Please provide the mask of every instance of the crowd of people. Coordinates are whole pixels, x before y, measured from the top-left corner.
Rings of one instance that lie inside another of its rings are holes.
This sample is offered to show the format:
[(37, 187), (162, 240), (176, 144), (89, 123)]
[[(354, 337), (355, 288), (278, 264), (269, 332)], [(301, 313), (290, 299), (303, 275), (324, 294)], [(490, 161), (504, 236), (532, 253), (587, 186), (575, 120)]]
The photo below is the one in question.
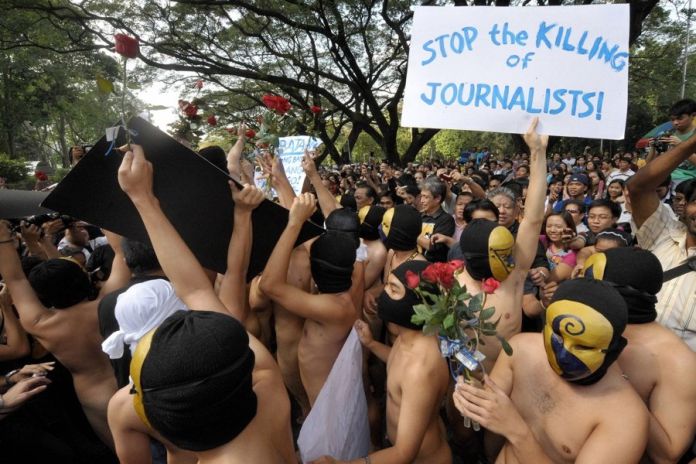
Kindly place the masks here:
[[(682, 100), (669, 111), (675, 130), (652, 143), (646, 156), (641, 154), (547, 153), (548, 137), (538, 134), (535, 119), (524, 137), (528, 151), (504, 157), (484, 151), (467, 159), (394, 165), (377, 161), (331, 167), (318, 165), (309, 151), (301, 161), (307, 179), (302, 193), (293, 191), (280, 158), (264, 152), (255, 159), (278, 203), (288, 210), (287, 223), (261, 273), (246, 280), (255, 232), (251, 214), (270, 194), (254, 185), (255, 167), (245, 156), (244, 127), (229, 154), (214, 146), (199, 153), (242, 183), (230, 182), (234, 221), (224, 275), (203, 267), (164, 213), (153, 189), (153, 167), (140, 145), (125, 147), (117, 181), (141, 217), (152, 245), (119, 236), (78, 220), (52, 219), (43, 224), (0, 222), (0, 331), (0, 447), (9, 462), (39, 462), (50, 457), (58, 462), (191, 463), (244, 462), (255, 463), (355, 463), (692, 462), (696, 457), (696, 260), (696, 101)], [(487, 305), (495, 309), (496, 335), (483, 337), (480, 381), (452, 377), (436, 334), (427, 334), (411, 319), (419, 299), (407, 277), (436, 262), (462, 262), (456, 277), (471, 296), (487, 292)], [(314, 408), (330, 409), (329, 417), (339, 423), (355, 409), (323, 393), (351, 332), (363, 347), (362, 372), (357, 381), (365, 393), (370, 446), (359, 456), (301, 456), (297, 435)], [(321, 236), (296, 244), (306, 220), (324, 226)], [(513, 355), (504, 354), (499, 336), (509, 341)], [(492, 291), (483, 285), (491, 279), (498, 283)]]

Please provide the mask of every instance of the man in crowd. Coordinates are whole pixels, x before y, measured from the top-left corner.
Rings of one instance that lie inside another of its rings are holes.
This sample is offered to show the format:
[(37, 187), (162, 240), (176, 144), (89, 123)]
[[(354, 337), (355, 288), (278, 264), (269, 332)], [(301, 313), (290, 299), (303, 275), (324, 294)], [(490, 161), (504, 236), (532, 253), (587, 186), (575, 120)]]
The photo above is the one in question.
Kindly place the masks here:
[[(660, 201), (656, 191), (663, 179), (696, 151), (696, 137), (691, 137), (652, 161), (636, 173), (629, 181), (627, 186), (631, 203), (633, 220), (637, 227), (636, 236), (639, 246), (654, 253), (660, 261), (665, 272), (683, 264), (686, 259), (696, 255), (696, 184), (692, 184), (684, 192), (686, 203), (684, 210), (684, 223), (676, 218), (669, 207)], [(692, 350), (696, 350), (696, 318), (693, 313), (696, 309), (696, 273), (686, 266), (684, 273), (673, 278), (666, 282), (657, 296), (658, 300), (657, 305), (658, 322), (674, 332), (688, 344)]]
[(418, 244), (424, 251), (424, 255), (428, 261), (435, 262), (443, 262), (447, 260), (448, 247), (443, 243), (434, 243), (431, 237), (435, 234), (440, 234), (452, 237), (455, 231), (455, 225), (454, 218), (443, 210), (441, 205), (445, 197), (446, 190), (446, 186), (443, 181), (434, 176), (430, 176), (423, 183), (420, 195), (421, 209), (423, 221), (423, 227), (422, 232), (418, 239)]

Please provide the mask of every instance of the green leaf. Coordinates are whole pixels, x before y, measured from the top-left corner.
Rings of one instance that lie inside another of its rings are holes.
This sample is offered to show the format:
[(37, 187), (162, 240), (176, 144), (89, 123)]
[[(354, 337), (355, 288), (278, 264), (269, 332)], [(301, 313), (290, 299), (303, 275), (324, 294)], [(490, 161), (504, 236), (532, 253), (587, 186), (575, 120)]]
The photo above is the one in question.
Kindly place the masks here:
[(445, 330), (449, 330), (453, 327), (455, 323), (455, 319), (454, 314), (451, 313), (447, 315), (443, 321), (443, 327)]
[(493, 316), (495, 312), (495, 308), (494, 307), (490, 307), (485, 309), (484, 309), (480, 312), (479, 317), (481, 320), (485, 320), (489, 319)]
[(426, 335), (436, 335), (439, 333), (440, 329), (439, 325), (434, 325), (428, 324), (423, 327), (423, 333)]
[(498, 335), (497, 337), (501, 344), (503, 349), (508, 356), (512, 356), (513, 354), (513, 350), (511, 346), (509, 344), (503, 337)]
[(98, 90), (104, 94), (114, 93), (114, 86), (112, 82), (100, 75), (97, 75), (96, 80)]
[(465, 292), (459, 294), (457, 297), (458, 300), (463, 302), (469, 300), (471, 297), (471, 295), (465, 291)]
[(483, 300), (485, 297), (485, 293), (482, 292), (471, 298), (468, 306), (471, 313), (477, 312), (481, 310), (483, 306)]

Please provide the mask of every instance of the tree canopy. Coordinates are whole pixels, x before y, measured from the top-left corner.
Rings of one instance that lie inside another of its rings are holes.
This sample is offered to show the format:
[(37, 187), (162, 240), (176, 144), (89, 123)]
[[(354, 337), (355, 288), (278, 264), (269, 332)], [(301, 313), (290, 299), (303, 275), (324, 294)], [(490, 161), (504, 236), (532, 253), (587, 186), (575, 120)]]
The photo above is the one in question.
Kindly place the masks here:
[[(326, 145), (326, 153), (338, 162), (346, 161), (347, 154), (366, 137), (386, 159), (396, 162), (409, 162), (439, 131), (435, 129), (399, 129), (400, 111), (404, 91), (413, 1), (403, 0), (349, 0), (339, 1), (255, 0), (133, 0), (125, 4), (108, 0), (0, 0), (17, 12), (33, 18), (15, 35), (5, 34), (3, 48), (31, 47), (67, 55), (76, 54), (102, 56), (99, 52), (113, 47), (113, 32), (124, 32), (140, 39), (142, 62), (151, 67), (172, 72), (187, 72), (214, 84), (214, 98), (221, 113), (234, 117), (249, 117), (259, 110), (262, 94), (273, 93), (289, 97), (296, 108), (307, 110), (314, 105), (323, 109), (315, 129)], [(631, 8), (631, 43), (639, 39), (646, 18), (658, 0), (629, 1)], [(530, 1), (467, 1), (423, 0), (421, 5), (527, 5)], [(579, 4), (557, 0), (538, 0), (537, 5)], [(646, 40), (641, 46), (647, 49), (650, 45)]]

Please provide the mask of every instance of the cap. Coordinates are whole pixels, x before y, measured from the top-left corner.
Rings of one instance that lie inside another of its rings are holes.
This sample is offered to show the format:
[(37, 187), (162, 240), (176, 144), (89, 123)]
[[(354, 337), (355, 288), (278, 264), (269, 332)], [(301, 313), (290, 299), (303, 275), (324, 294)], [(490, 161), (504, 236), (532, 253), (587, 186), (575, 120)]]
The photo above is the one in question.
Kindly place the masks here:
[(587, 176), (583, 174), (575, 174), (570, 177), (569, 182), (577, 182), (581, 183), (585, 185), (589, 185), (589, 181)]
[[(231, 177), (208, 161), (141, 118), (135, 117), (129, 123), (133, 142), (142, 145), (147, 158), (154, 166), (153, 189), (165, 214), (191, 250), (203, 266), (221, 273), (225, 272), (228, 247), (232, 231), (234, 206), (228, 183)], [(117, 174), (123, 155), (112, 147), (126, 144), (125, 132), (122, 128), (115, 143), (109, 142), (103, 136), (40, 205), (77, 218), (135, 240), (150, 243), (144, 224), (129, 198), (119, 187)], [(249, 279), (261, 272), (288, 220), (288, 210), (265, 199), (252, 213), (253, 239), (250, 264), (247, 275)], [(322, 233), (324, 228), (306, 221), (295, 244), (301, 243)]]

